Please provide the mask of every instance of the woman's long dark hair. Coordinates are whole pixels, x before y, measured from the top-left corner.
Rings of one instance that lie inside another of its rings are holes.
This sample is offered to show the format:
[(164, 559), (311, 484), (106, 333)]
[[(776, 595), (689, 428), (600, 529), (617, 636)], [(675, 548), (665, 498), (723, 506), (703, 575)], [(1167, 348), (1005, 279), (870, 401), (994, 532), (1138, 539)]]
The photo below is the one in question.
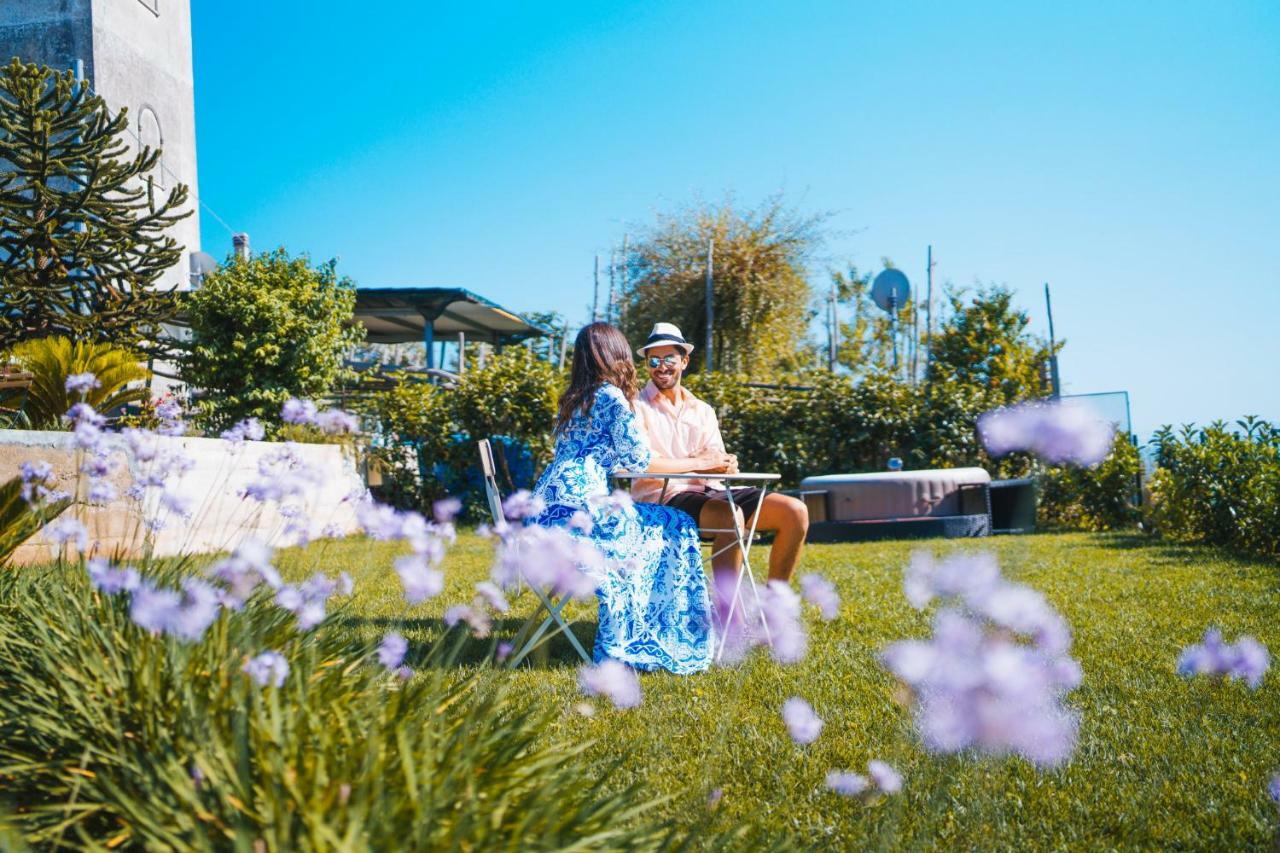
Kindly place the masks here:
[(590, 411), (596, 392), (603, 383), (611, 383), (621, 390), (629, 401), (636, 398), (636, 373), (629, 343), (619, 329), (607, 323), (597, 322), (584, 327), (576, 337), (569, 386), (560, 397), (555, 433), (562, 432), (576, 413)]

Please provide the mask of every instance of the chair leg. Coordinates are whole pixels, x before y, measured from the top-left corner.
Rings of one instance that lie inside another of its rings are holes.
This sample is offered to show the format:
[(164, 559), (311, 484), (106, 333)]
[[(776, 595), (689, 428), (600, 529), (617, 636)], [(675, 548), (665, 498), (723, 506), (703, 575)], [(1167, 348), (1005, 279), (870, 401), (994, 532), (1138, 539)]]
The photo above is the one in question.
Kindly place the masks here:
[(548, 615), (511, 661), (510, 666), (515, 667), (538, 645), (553, 622), (559, 626), (557, 630), (548, 635), (547, 639), (563, 632), (582, 661), (589, 664), (591, 659), (561, 614), (568, 601), (566, 596), (553, 603), (543, 590), (531, 586), (529, 587), (535, 591)]

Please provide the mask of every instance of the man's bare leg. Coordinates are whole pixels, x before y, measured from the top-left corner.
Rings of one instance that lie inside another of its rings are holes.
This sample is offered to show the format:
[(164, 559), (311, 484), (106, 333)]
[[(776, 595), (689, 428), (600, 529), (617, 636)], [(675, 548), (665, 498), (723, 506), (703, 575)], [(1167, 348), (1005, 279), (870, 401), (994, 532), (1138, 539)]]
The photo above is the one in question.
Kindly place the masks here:
[[(802, 501), (789, 496), (778, 494), (768, 494), (760, 508), (757, 529), (774, 531), (774, 539), (770, 554), (768, 580), (790, 581), (800, 557), (807, 533), (809, 522), (807, 508)], [(750, 521), (748, 517), (747, 524), (749, 529)]]

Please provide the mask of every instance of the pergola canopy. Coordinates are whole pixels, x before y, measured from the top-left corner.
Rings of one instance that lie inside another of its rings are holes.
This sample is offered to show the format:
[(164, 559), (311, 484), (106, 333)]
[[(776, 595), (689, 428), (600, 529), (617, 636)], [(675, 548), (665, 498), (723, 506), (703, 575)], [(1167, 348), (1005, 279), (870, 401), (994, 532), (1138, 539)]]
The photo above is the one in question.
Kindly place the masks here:
[(541, 327), (483, 297), (462, 288), (416, 287), (357, 288), (354, 319), (366, 328), (368, 342), (384, 344), (422, 342), (429, 346), (436, 339), (456, 338), (461, 332), (467, 341), (484, 342), (499, 345), (518, 342), (528, 338), (550, 334), (550, 330)]

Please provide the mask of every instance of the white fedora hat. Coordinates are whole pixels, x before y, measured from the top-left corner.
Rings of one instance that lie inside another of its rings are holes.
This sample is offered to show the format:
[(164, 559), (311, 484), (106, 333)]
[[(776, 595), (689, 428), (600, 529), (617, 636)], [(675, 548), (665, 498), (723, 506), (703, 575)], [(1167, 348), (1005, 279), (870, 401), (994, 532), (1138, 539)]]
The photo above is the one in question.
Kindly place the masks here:
[(679, 328), (673, 324), (660, 322), (655, 324), (646, 342), (635, 351), (642, 357), (649, 348), (664, 346), (673, 346), (682, 349), (687, 356), (694, 348), (693, 344), (685, 340)]

